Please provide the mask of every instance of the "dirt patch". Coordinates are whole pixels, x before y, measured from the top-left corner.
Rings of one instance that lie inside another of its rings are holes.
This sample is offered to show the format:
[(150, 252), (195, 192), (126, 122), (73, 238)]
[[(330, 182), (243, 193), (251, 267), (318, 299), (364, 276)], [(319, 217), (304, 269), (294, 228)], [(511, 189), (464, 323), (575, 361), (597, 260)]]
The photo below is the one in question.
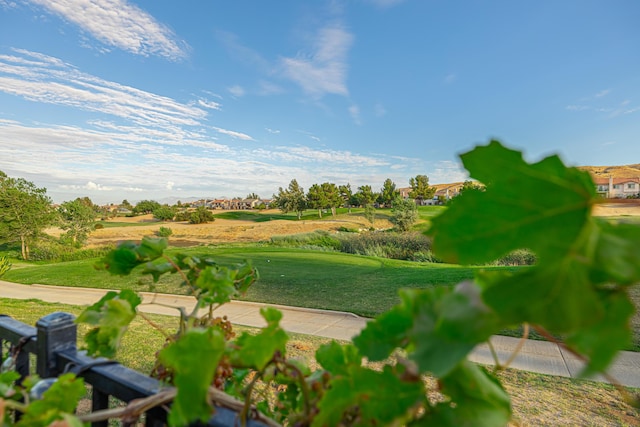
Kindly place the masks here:
[[(297, 221), (283, 220), (275, 220), (263, 222), (217, 219), (213, 222), (205, 224), (190, 224), (186, 222), (150, 222), (152, 215), (130, 218), (117, 218), (112, 222), (124, 222), (140, 224), (133, 226), (106, 228), (95, 230), (90, 234), (88, 246), (97, 246), (125, 240), (137, 241), (146, 236), (153, 235), (162, 227), (170, 228), (172, 232), (170, 239), (171, 244), (177, 246), (189, 246), (201, 244), (239, 242), (253, 242), (268, 241), (272, 236), (298, 234), (317, 230), (336, 231), (341, 227), (361, 229), (369, 228), (370, 224), (365, 218), (357, 216), (340, 216), (333, 219)], [(374, 224), (375, 228), (384, 229), (392, 226), (387, 220), (378, 220)]]

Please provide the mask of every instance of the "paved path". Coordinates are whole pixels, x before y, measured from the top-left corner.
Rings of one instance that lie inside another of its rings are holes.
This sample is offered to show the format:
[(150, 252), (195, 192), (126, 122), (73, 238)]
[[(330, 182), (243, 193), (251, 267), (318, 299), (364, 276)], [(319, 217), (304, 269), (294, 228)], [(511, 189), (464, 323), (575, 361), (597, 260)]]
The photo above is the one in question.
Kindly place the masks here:
[[(282, 328), (290, 332), (319, 336), (342, 340), (349, 340), (359, 333), (369, 319), (360, 317), (350, 313), (272, 305), (283, 312)], [(511, 365), (512, 368), (558, 376), (577, 377), (582, 365), (580, 361), (555, 344), (542, 341), (528, 340)], [(86, 288), (78, 288), (38, 285), (23, 285), (0, 281), (0, 297), (18, 299), (36, 299), (48, 302), (81, 305), (92, 304), (105, 294), (105, 290)], [(189, 311), (195, 303), (194, 297), (175, 295), (146, 293), (142, 291), (143, 303), (138, 309), (148, 313), (176, 315), (177, 311), (173, 307), (184, 307)], [(220, 308), (217, 313), (227, 316), (232, 323), (245, 326), (262, 327), (266, 325), (259, 313), (260, 308), (268, 304), (235, 301)], [(640, 353), (628, 352), (621, 352), (608, 372), (623, 385), (640, 388)], [(495, 335), (491, 340), (501, 362), (505, 362), (520, 339)], [(493, 359), (487, 344), (481, 344), (469, 355), (472, 361), (487, 364), (493, 364)]]

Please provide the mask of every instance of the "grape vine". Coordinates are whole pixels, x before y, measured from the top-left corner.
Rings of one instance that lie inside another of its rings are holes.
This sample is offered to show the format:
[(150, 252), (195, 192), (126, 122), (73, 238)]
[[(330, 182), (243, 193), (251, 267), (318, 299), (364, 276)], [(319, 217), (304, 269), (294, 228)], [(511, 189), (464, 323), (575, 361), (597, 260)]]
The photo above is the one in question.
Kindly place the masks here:
[[(424, 425), (429, 426), (505, 426), (513, 416), (509, 395), (490, 371), (467, 360), (468, 353), (502, 329), (522, 324), (553, 340), (561, 335), (564, 347), (585, 361), (584, 375), (604, 373), (615, 356), (631, 340), (630, 319), (635, 309), (628, 295), (629, 287), (640, 283), (640, 226), (628, 224), (614, 224), (594, 218), (590, 212), (598, 200), (591, 177), (585, 172), (565, 166), (556, 155), (531, 164), (524, 161), (521, 153), (492, 141), (460, 156), (471, 177), (486, 185), (483, 191), (470, 189), (455, 199), (444, 213), (433, 219), (429, 232), (436, 256), (450, 263), (484, 264), (519, 248), (536, 252), (538, 264), (513, 272), (500, 271), (480, 272), (474, 280), (463, 282), (454, 287), (402, 290), (399, 304), (370, 322), (351, 344), (328, 343), (317, 350), (316, 359), (322, 368), (312, 372), (304, 363), (286, 356), (287, 333), (280, 327), (281, 313), (270, 307), (260, 311), (268, 325), (255, 334), (244, 332), (237, 337), (227, 319), (215, 316), (215, 309), (244, 293), (259, 276), (249, 263), (221, 267), (209, 256), (183, 255), (167, 256), (165, 239), (145, 238), (140, 244), (126, 243), (109, 253), (97, 266), (114, 274), (129, 274), (140, 266), (156, 281), (164, 274), (178, 274), (198, 302), (192, 313), (181, 312), (177, 331), (165, 332), (167, 343), (159, 352), (154, 374), (176, 386), (148, 399), (153, 405), (173, 401), (168, 423), (177, 427), (210, 417), (213, 403), (237, 410), (242, 421), (256, 416), (269, 425), (312, 426)], [(141, 299), (131, 291), (108, 294), (77, 318), (92, 327), (85, 340), (90, 354), (114, 357), (120, 338), (135, 315)], [(16, 401), (15, 375), (10, 371), (0, 374), (0, 419), (10, 408), (40, 416), (44, 409)], [(46, 422), (55, 419), (73, 420), (68, 405), (52, 411)], [(364, 360), (383, 363), (380, 369), (370, 368)], [(630, 404), (640, 407), (638, 397), (626, 395)], [(438, 379), (434, 386), (424, 380), (427, 375)], [(100, 419), (97, 414), (83, 420)]]

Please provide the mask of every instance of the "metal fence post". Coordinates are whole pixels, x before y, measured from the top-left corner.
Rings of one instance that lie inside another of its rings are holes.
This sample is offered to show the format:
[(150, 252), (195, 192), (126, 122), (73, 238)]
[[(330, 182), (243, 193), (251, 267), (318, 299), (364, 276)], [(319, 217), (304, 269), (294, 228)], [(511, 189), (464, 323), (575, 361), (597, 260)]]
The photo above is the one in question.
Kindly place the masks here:
[(74, 321), (75, 317), (69, 313), (59, 312), (55, 312), (43, 317), (37, 321), (36, 325), (37, 331), (37, 374), (42, 378), (56, 377), (61, 373), (57, 370), (55, 353), (58, 352), (76, 349), (77, 331), (77, 326)]

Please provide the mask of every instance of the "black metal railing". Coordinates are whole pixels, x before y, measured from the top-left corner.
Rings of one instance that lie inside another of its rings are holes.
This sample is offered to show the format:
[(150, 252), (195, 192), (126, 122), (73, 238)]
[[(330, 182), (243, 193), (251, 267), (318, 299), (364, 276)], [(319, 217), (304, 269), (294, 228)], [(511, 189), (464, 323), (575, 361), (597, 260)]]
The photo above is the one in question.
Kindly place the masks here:
[[(86, 383), (92, 386), (92, 411), (107, 409), (109, 405), (109, 398), (113, 397), (127, 403), (135, 399), (148, 397), (157, 393), (163, 385), (157, 380), (107, 359), (94, 359), (77, 350), (77, 326), (73, 315), (62, 312), (56, 312), (43, 317), (36, 322), (36, 327), (29, 326), (8, 316), (0, 314), (0, 353), (5, 348), (7, 343), (14, 347), (19, 346), (20, 350), (17, 354), (15, 369), (24, 378), (30, 374), (30, 354), (35, 355), (36, 363), (35, 372), (42, 378), (53, 378), (66, 371), (72, 371), (83, 377)], [(226, 408), (216, 408), (215, 415), (208, 421), (207, 426), (220, 427), (240, 425), (238, 414)], [(167, 414), (165, 409), (156, 406), (145, 414), (145, 425), (152, 427), (166, 425)], [(264, 427), (264, 423), (254, 420), (248, 420), (247, 426)], [(108, 421), (92, 422), (93, 427), (107, 427)]]

